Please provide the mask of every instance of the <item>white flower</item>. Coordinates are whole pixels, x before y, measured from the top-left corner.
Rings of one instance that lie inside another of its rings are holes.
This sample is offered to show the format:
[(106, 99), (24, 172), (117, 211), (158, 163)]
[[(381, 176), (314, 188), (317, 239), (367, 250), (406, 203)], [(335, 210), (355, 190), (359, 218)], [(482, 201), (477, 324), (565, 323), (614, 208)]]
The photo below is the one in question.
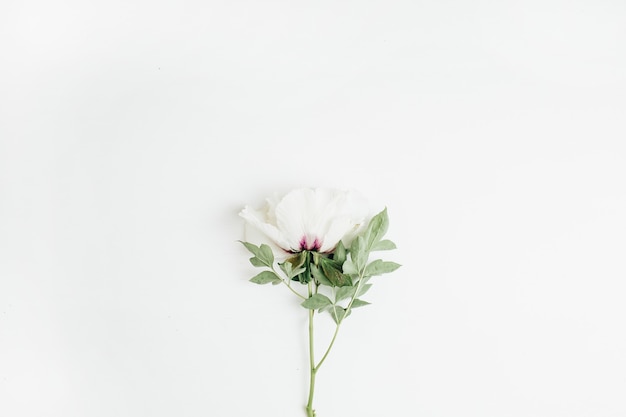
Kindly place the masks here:
[(365, 199), (358, 193), (351, 191), (343, 191), (332, 189), (318, 188), (316, 189), (297, 189), (290, 192), (281, 199), (275, 198), (268, 198), (263, 209), (257, 210), (247, 206), (240, 212), (240, 216), (262, 233), (273, 243), (286, 252), (295, 253), (306, 250), (327, 253), (333, 251), (340, 240), (347, 246), (365, 224), (369, 214), (369, 207)]

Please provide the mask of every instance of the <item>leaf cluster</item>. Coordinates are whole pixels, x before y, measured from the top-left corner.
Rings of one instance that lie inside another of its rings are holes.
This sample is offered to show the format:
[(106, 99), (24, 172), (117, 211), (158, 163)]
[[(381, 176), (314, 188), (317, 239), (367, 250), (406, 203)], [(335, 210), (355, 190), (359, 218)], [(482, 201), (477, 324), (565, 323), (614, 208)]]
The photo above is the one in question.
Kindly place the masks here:
[[(373, 286), (368, 281), (374, 276), (393, 272), (401, 266), (396, 263), (377, 259), (370, 261), (371, 252), (396, 249), (396, 245), (391, 240), (383, 239), (388, 229), (389, 221), (386, 208), (371, 219), (364, 231), (353, 240), (348, 249), (340, 241), (331, 253), (321, 253), (313, 251), (301, 251), (278, 265), (286, 278), (285, 281), (274, 269), (274, 257), (269, 246), (264, 244), (257, 246), (247, 242), (241, 242), (254, 256), (250, 258), (251, 265), (270, 268), (253, 277), (250, 281), (259, 284), (278, 284), (282, 282), (295, 281), (305, 284), (315, 283), (315, 292), (300, 305), (307, 309), (329, 312), (334, 321), (338, 324), (351, 313), (352, 309), (370, 304), (360, 298)], [(328, 296), (318, 291), (320, 287), (327, 287), (331, 291)]]
[(265, 244), (258, 246), (248, 242), (240, 241), (253, 255), (249, 260), (252, 265), (256, 267), (267, 267), (272, 270), (266, 270), (251, 278), (250, 281), (257, 284), (266, 284), (270, 283), (276, 285), (282, 282), (282, 278), (276, 274), (273, 268), (274, 262), (274, 256), (270, 247)]
[[(335, 257), (338, 252), (341, 259), (341, 274), (343, 278), (340, 286), (331, 281), (332, 297), (317, 293), (302, 303), (305, 308), (329, 312), (334, 320), (338, 324), (351, 313), (352, 309), (370, 304), (360, 298), (373, 286), (369, 281), (372, 277), (395, 271), (401, 266), (396, 263), (377, 259), (370, 261), (371, 253), (376, 251), (391, 250), (396, 248), (395, 244), (389, 240), (383, 239), (388, 229), (389, 221), (386, 208), (372, 218), (365, 230), (353, 240), (348, 250), (340, 246), (334, 253)], [(319, 285), (329, 285), (329, 283), (318, 279)]]

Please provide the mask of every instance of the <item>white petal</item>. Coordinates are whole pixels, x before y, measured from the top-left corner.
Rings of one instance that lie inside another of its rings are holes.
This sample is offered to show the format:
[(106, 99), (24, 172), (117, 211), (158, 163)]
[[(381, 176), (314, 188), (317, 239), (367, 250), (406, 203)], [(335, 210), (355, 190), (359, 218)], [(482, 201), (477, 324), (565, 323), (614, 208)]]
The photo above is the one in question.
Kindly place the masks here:
[(364, 223), (369, 211), (368, 205), (364, 198), (353, 192), (336, 197), (334, 204), (334, 209), (335, 213), (333, 217), (329, 222), (327, 229), (325, 233), (324, 243), (320, 249), (321, 252), (327, 252), (333, 250), (336, 245), (339, 241), (343, 241), (347, 247), (358, 231), (360, 231)]
[(308, 238), (307, 234), (308, 226), (309, 211), (314, 199), (313, 191), (309, 189), (299, 189), (289, 192), (276, 206), (275, 214), (277, 226), (293, 251), (300, 251), (300, 243), (302, 238)]
[(310, 189), (301, 189), (295, 190), (286, 195), (276, 207), (276, 225), (293, 250), (301, 250), (303, 239), (309, 246), (318, 241), (318, 250), (325, 252), (332, 250), (340, 240), (350, 236), (364, 219), (367, 214), (367, 205), (362, 197), (356, 193), (336, 190), (319, 188), (314, 190)]
[(285, 238), (278, 228), (274, 225), (269, 223), (266, 221), (267, 215), (261, 211), (253, 209), (247, 206), (238, 214), (242, 217), (251, 225), (260, 231), (278, 246), (285, 250), (290, 250), (289, 242)]
[(280, 196), (274, 195), (274, 196), (266, 199), (266, 209), (265, 218), (266, 222), (271, 224), (276, 225), (276, 218), (275, 213), (276, 205), (280, 202), (281, 198)]
[(264, 233), (260, 231), (257, 227), (251, 225), (250, 223), (246, 222), (244, 226), (244, 241), (260, 246), (262, 244), (268, 245), (271, 249), (277, 262), (281, 262), (290, 257), (293, 256), (293, 253), (284, 249), (279, 246)]
[(321, 252), (327, 252), (332, 251), (335, 247), (354, 226), (353, 220), (346, 216), (345, 217), (335, 218), (330, 224), (323, 240), (323, 243), (319, 250)]

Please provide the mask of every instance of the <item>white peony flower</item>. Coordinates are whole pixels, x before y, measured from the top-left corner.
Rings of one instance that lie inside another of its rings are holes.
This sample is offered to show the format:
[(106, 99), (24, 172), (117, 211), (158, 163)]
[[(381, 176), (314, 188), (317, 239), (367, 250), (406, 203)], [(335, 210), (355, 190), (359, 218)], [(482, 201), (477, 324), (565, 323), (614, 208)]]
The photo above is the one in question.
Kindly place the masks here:
[(356, 192), (322, 188), (312, 189), (303, 188), (291, 191), (282, 198), (268, 198), (263, 209), (257, 210), (247, 206), (240, 212), (240, 216), (262, 233), (274, 244), (288, 253), (297, 253), (305, 250), (325, 253), (332, 252), (339, 242), (343, 241), (344, 245), (348, 246), (354, 237), (367, 222), (369, 214), (369, 207), (365, 199)]

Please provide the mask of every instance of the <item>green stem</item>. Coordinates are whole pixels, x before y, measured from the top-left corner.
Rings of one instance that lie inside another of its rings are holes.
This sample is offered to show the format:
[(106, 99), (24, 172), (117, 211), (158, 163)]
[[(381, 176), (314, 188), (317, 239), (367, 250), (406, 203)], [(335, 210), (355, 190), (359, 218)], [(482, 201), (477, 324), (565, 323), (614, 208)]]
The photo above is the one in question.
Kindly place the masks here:
[(320, 368), (323, 362), (325, 361), (333, 346), (339, 330), (341, 324), (337, 324), (336, 328), (330, 343), (327, 349), (322, 358), (315, 368), (316, 371)]
[(299, 293), (291, 287), (291, 286), (289, 281), (281, 277), (276, 270), (272, 267), (272, 271), (280, 278), (281, 278), (283, 284), (285, 284), (290, 291), (300, 298), (304, 300), (308, 299), (307, 298)]
[(284, 280), (283, 281), (283, 282), (295, 295), (304, 300), (308, 299), (302, 295), (292, 288), (291, 285)]
[[(327, 349), (318, 364), (315, 366), (314, 345), (314, 310), (309, 310), (309, 324), (308, 328), (309, 332), (309, 360), (310, 370), (309, 393), (306, 409), (307, 413), (307, 417), (315, 417), (316, 415), (313, 406), (313, 401), (316, 376), (317, 372), (328, 356), (335, 342), (342, 322), (345, 317), (345, 315), (339, 320), (330, 343)], [(361, 287), (364, 273), (364, 271), (359, 271), (359, 280), (355, 292), (346, 308), (346, 312), (350, 311), (353, 304)], [(310, 298), (313, 294), (312, 282), (308, 282), (308, 294)], [(317, 286), (315, 291), (317, 294)]]
[[(315, 412), (313, 409), (313, 401), (315, 385), (315, 379), (317, 370), (315, 366), (314, 349), (314, 325), (313, 321), (314, 317), (314, 310), (309, 310), (309, 324), (308, 328), (309, 332), (309, 356), (310, 372), (309, 393), (308, 400), (306, 408), (307, 413), (307, 417), (315, 417)], [(309, 298), (313, 295), (312, 287), (312, 283), (310, 281), (308, 284)]]
[[(345, 317), (345, 314), (338, 322), (334, 333), (330, 343), (325, 353), (320, 361), (315, 368), (316, 372), (318, 370), (324, 361), (325, 361), (333, 346), (335, 341), (342, 322)], [(352, 296), (348, 305), (346, 308), (346, 315), (348, 311), (349, 312), (358, 293), (361, 287), (362, 283), (363, 274), (364, 270), (359, 273), (359, 280), (354, 295)]]

